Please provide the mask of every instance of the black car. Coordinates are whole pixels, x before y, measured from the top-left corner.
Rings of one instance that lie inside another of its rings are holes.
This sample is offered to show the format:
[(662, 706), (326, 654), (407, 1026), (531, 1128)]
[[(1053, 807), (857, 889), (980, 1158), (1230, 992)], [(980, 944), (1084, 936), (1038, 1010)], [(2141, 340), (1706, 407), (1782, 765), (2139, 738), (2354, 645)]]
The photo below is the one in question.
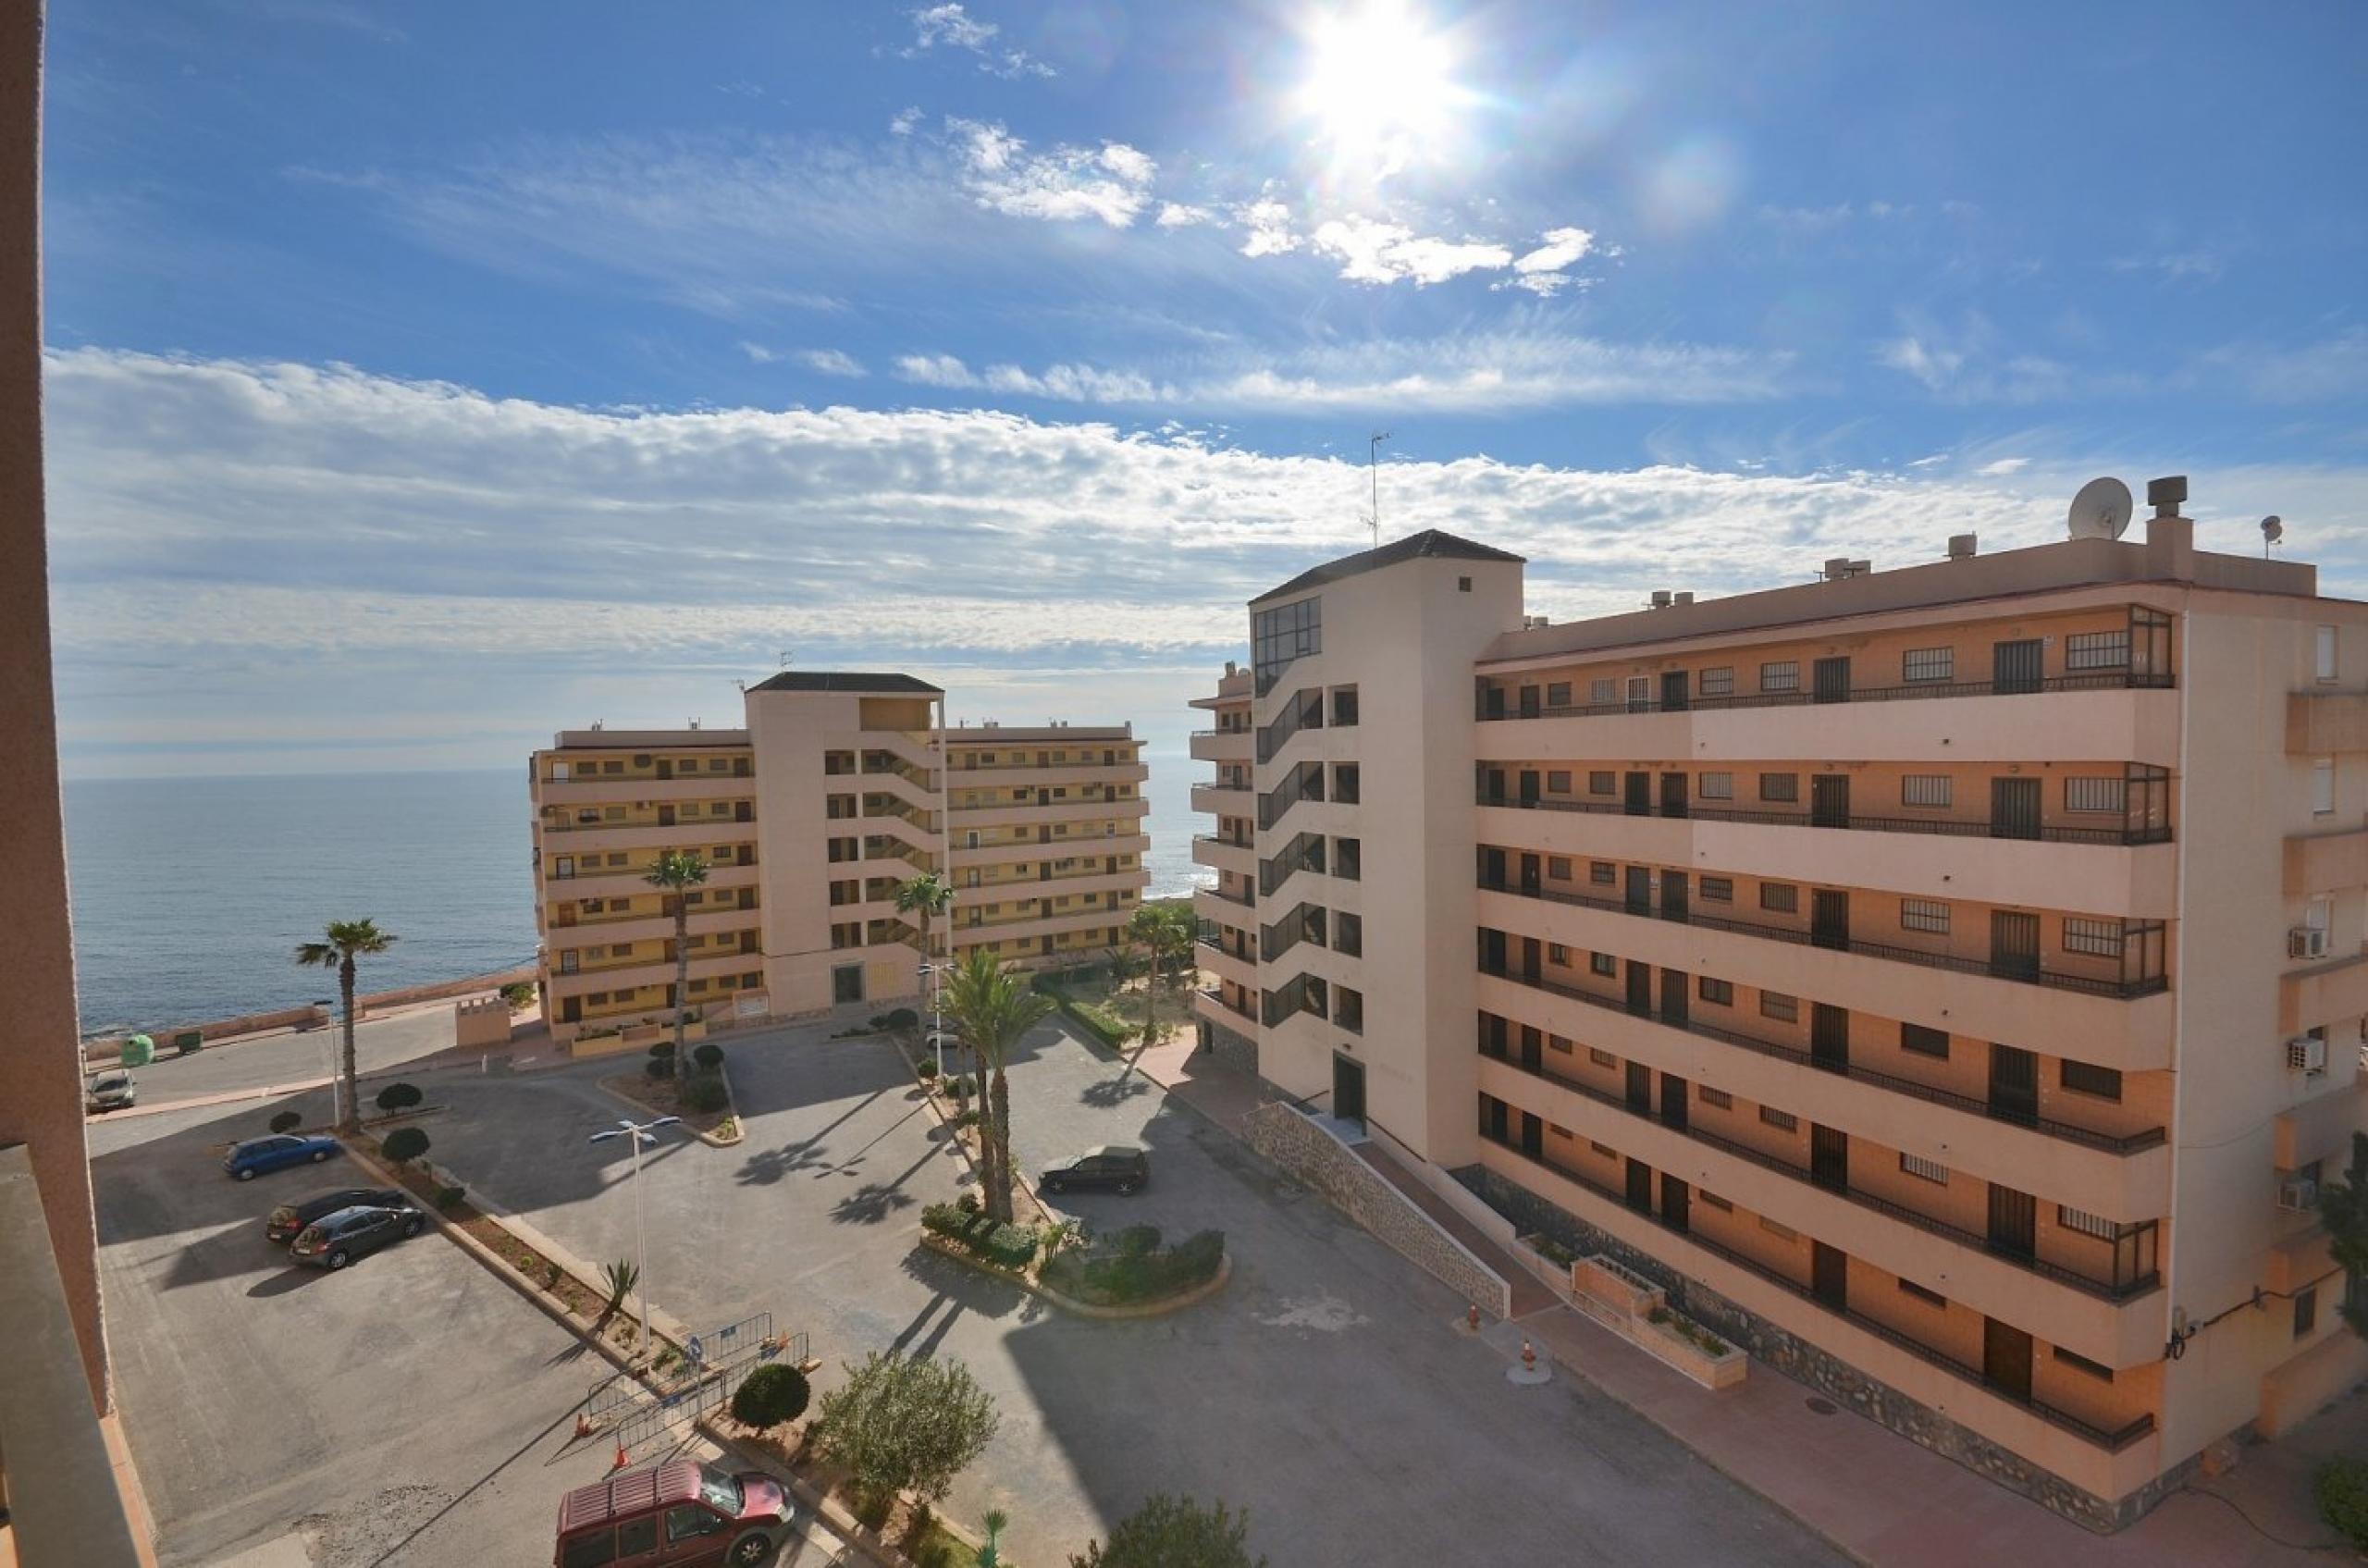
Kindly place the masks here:
[(341, 1209), (361, 1205), (388, 1208), (416, 1207), (408, 1194), (394, 1189), (340, 1189), (317, 1194), (306, 1200), (275, 1208), (265, 1221), (265, 1239), (276, 1244), (287, 1244), (311, 1224)]
[(1046, 1193), (1096, 1188), (1111, 1189), (1121, 1193), (1132, 1193), (1149, 1181), (1149, 1152), (1136, 1147), (1113, 1145), (1096, 1148), (1067, 1161), (1050, 1166), (1040, 1174), (1039, 1190)]
[(418, 1209), (358, 1205), (336, 1211), (305, 1228), (291, 1245), (290, 1253), (296, 1261), (332, 1270), (342, 1269), (352, 1261), (400, 1240), (414, 1236), (425, 1227), (426, 1217)]

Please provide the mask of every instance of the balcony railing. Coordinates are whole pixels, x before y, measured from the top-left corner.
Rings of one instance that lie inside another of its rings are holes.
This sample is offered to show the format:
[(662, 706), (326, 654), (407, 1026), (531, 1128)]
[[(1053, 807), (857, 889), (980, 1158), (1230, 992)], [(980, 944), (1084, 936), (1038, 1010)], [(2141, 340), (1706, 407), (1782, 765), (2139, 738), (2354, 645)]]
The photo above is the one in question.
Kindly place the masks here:
[(2125, 824), (2112, 828), (2052, 826), (2016, 828), (1985, 821), (1868, 816), (1815, 816), (1806, 811), (1785, 812), (1708, 806), (1694, 802), (1633, 809), (1621, 801), (1593, 801), (1503, 796), (1481, 788), (1474, 796), (1477, 806), (1571, 813), (1671, 818), (1769, 825), (2109, 846), (2137, 846), (2171, 842), (2172, 833), (2166, 824)]
[(1587, 1005), (1750, 1051), (1794, 1065), (1814, 1068), (1891, 1092), (2017, 1126), (2055, 1139), (2118, 1155), (2135, 1154), (2161, 1145), (2166, 1139), (2166, 1130), (2158, 1126), (2128, 1135), (2115, 1135), (1995, 1105), (1980, 1098), (1930, 1086), (1855, 1064), (1819, 1062), (1810, 1051), (1758, 1038), (1686, 1017), (1682, 1019), (1627, 1005), (1624, 1000), (1483, 964), (1479, 972)]
[(1324, 725), (1324, 703), (1321, 689), (1295, 693), (1276, 718), (1258, 730), (1256, 755), (1260, 765), (1267, 764), (1301, 729), (1319, 729)]
[(1261, 896), (1271, 896), (1287, 879), (1301, 870), (1309, 870), (1321, 874), (1326, 870), (1326, 838), (1319, 833), (1302, 832), (1297, 834), (1276, 854), (1260, 861), (1258, 892)]
[(1622, 1094), (1527, 1066), (1510, 1055), (1486, 1050), (1481, 1054), (1527, 1076), (1564, 1089), (1631, 1117), (1702, 1143), (1778, 1175), (1822, 1191), (1923, 1231), (1975, 1250), (2100, 1300), (2119, 1303), (2152, 1290), (2160, 1283), (2159, 1272), (2150, 1269), (2127, 1280), (2103, 1281), (2024, 1253), (1994, 1244), (1986, 1235), (1964, 1229), (1917, 1210), (1858, 1190), (1817, 1179), (1809, 1169), (1692, 1125), (1671, 1126), (1647, 1108), (1630, 1104)]
[[(2168, 989), (2167, 976), (2157, 973), (2105, 979), (2021, 964), (1915, 949), (1799, 928), (1782, 927), (1706, 914), (1692, 908), (1658, 910), (1619, 899), (1527, 886), (1483, 875), (1476, 880), (1480, 889), (1539, 900), (1870, 957), (1907, 964), (2120, 999), (2141, 997)], [(2161, 944), (2147, 939), (2162, 931), (2162, 922), (2125, 924), (2125, 949), (2157, 954)]]
[(1884, 687), (1855, 687), (1844, 692), (1820, 695), (1811, 689), (1694, 697), (1668, 705), (1652, 697), (1600, 703), (1499, 706), (1490, 699), (1507, 695), (1502, 687), (1480, 694), (1474, 717), (1484, 720), (1585, 717), (1650, 712), (1730, 710), (2118, 689), (2170, 689), (2176, 683), (2170, 673), (2101, 672), (2010, 682), (1928, 682)]
[(1980, 1370), (1856, 1310), (1819, 1298), (1812, 1289), (1694, 1229), (1674, 1228), (1661, 1215), (1629, 1204), (1622, 1194), (1582, 1174), (1523, 1150), (1512, 1140), (1482, 1130), (1482, 1140), (1649, 1221), (1694, 1246), (2008, 1403), (2028, 1410), (2037, 1417), (2109, 1452), (2119, 1452), (2155, 1430), (2155, 1417), (2149, 1412), (2115, 1429), (2102, 1428), (2056, 1406), (1991, 1385)]
[(1254, 852), (1254, 842), (1247, 838), (1232, 838), (1222, 835), (1194, 834), (1192, 840), (1195, 845)]
[(1220, 886), (1204, 886), (1195, 890), (1244, 908), (1255, 908), (1256, 903), (1254, 895), (1227, 893)]
[(1220, 988), (1200, 988), (1195, 994), (1205, 998), (1225, 1010), (1254, 1025), (1258, 1022), (1256, 1014), (1247, 1007), (1240, 1006), (1227, 998)]
[(1324, 765), (1318, 762), (1302, 762), (1291, 770), (1273, 790), (1260, 794), (1258, 797), (1258, 819), (1261, 831), (1273, 829), (1289, 810), (1303, 799), (1322, 804), (1326, 797)]

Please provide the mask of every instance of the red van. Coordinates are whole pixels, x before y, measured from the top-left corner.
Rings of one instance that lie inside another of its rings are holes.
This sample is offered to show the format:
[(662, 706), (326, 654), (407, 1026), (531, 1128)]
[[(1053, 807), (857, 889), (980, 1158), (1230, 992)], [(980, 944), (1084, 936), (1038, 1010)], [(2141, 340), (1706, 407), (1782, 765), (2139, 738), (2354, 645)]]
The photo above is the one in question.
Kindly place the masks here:
[(603, 1481), (571, 1491), (561, 1505), (554, 1568), (750, 1568), (770, 1562), (788, 1535), (791, 1509), (782, 1486), (759, 1473), (732, 1474), (691, 1461), (671, 1461), (621, 1471)]

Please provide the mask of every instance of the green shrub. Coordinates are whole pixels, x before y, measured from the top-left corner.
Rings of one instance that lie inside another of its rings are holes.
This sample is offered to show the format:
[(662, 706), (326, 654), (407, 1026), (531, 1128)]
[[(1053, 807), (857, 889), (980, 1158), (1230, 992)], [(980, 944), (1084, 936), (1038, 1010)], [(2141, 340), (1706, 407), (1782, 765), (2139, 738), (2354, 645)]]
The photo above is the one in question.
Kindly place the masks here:
[(958, 1129), (966, 1129), (977, 1125), (980, 1119), (980, 1113), (975, 1109), (967, 1108), (958, 1112), (952, 1119), (952, 1125)]
[(674, 1075), (674, 1064), (671, 1056), (660, 1056), (653, 1055), (645, 1066), (645, 1074), (653, 1081), (670, 1079)]
[(731, 1409), (734, 1419), (755, 1429), (767, 1429), (797, 1418), (807, 1409), (810, 1396), (809, 1381), (797, 1367), (775, 1362), (758, 1366), (748, 1374), (732, 1399)]
[(884, 1031), (891, 1027), (893, 1022), (893, 1014), (874, 1015), (870, 1021), (870, 1028), (876, 1031)]
[(919, 1080), (925, 1084), (933, 1081), (937, 1076), (937, 1070), (934, 1061), (923, 1058), (917, 1069), (917, 1075)]
[(440, 1209), (449, 1210), (460, 1204), (465, 1195), (465, 1188), (458, 1185), (450, 1185), (438, 1188), (434, 1200)]
[(500, 994), (512, 1011), (519, 1010), (535, 1004), (537, 998), (536, 985), (530, 982), (518, 982), (503, 986)]
[(728, 1092), (720, 1074), (712, 1072), (697, 1072), (684, 1080), (679, 1092), (680, 1102), (684, 1108), (696, 1114), (713, 1114), (724, 1110), (730, 1103)]
[(386, 1158), (399, 1167), (425, 1154), (430, 1146), (429, 1138), (425, 1131), (415, 1127), (403, 1127), (390, 1132), (380, 1146)]
[(900, 1007), (890, 1012), (882, 1019), (874, 1020), (876, 1026), (893, 1030), (911, 1029), (918, 1025), (919, 1016), (913, 1009)]
[(1042, 1275), (1046, 1283), (1062, 1293), (1091, 1304), (1124, 1305), (1165, 1299), (1189, 1290), (1215, 1278), (1224, 1257), (1223, 1232), (1212, 1229), (1199, 1232), (1172, 1248), (1140, 1251), (1063, 1252), (1048, 1259)]
[(1125, 1227), (1111, 1235), (1108, 1248), (1123, 1258), (1141, 1258), (1158, 1251), (1162, 1239), (1162, 1232), (1156, 1225), (1136, 1224)]
[(671, 1061), (675, 1054), (674, 1044), (671, 1039), (660, 1040), (649, 1047), (648, 1054), (653, 1059), (665, 1059)]
[(700, 1069), (710, 1072), (720, 1069), (723, 1060), (723, 1052), (721, 1046), (712, 1043), (701, 1043), (694, 1047), (692, 1054), (694, 1063)]
[(2321, 1466), (2313, 1476), (2313, 1494), (2324, 1521), (2358, 1549), (2368, 1553), (2368, 1458), (2335, 1458)]
[(376, 1104), (382, 1112), (397, 1113), (421, 1104), (424, 1098), (423, 1093), (415, 1086), (404, 1081), (387, 1085), (376, 1097)]
[(955, 1204), (934, 1204), (925, 1208), (922, 1219), (924, 1228), (956, 1243), (967, 1251), (1007, 1268), (1023, 1269), (1035, 1258), (1040, 1238), (1034, 1227), (1001, 1224)]
[(302, 1124), (302, 1118), (300, 1113), (290, 1110), (275, 1114), (268, 1122), (269, 1130), (276, 1134), (290, 1132)]

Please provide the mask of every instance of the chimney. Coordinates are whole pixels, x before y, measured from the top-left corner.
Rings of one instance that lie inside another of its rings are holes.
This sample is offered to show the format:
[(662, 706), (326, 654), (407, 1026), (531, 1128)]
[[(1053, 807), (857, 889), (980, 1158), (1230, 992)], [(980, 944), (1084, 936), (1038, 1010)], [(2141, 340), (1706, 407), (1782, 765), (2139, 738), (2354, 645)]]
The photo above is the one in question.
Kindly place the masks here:
[(2149, 521), (2145, 547), (2149, 574), (2176, 581), (2193, 580), (2193, 522), (2182, 514), (2182, 505), (2188, 498), (2188, 480), (2183, 475), (2151, 479), (2147, 488), (2147, 501), (2155, 511)]
[(1976, 555), (1978, 547), (1978, 537), (1973, 532), (1951, 536), (1947, 545), (1947, 555), (1950, 560), (1960, 560), (1970, 559)]
[(1230, 677), (1238, 673), (1237, 661), (1232, 660), (1227, 660), (1224, 672), (1226, 676)]

